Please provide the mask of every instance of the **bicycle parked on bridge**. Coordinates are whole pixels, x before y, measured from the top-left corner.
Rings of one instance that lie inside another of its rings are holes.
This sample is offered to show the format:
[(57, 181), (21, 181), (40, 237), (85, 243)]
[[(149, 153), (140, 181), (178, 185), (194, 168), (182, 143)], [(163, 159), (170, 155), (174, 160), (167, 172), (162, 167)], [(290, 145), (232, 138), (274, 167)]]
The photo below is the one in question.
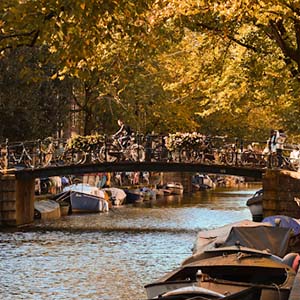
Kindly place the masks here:
[(282, 163), (283, 164), (279, 165), (279, 158), (277, 153), (276, 152), (269, 154), (269, 167), (272, 168), (279, 168), (288, 170), (293, 171), (298, 171), (299, 167), (299, 160), (295, 160), (290, 158), (290, 156), (286, 153), (288, 153), (287, 149), (285, 149), (282, 154), (281, 159), (282, 157)]
[(22, 142), (18, 143), (13, 143), (8, 146), (8, 167), (18, 167), (29, 168), (33, 168), (37, 159), (37, 155), (35, 153), (34, 148), (35, 148), (33, 143), (27, 143)]
[(116, 137), (112, 136), (105, 141), (104, 145), (100, 148), (99, 155), (99, 161), (102, 162), (126, 161), (145, 161), (145, 148), (141, 145), (142, 137), (141, 135), (135, 135), (134, 133), (126, 143), (125, 147), (121, 146), (120, 140)]
[(165, 136), (153, 135), (148, 135), (146, 138), (146, 147), (145, 145), (146, 150), (146, 154), (147, 160), (152, 161), (162, 162), (166, 162), (171, 159), (170, 158), (170, 154), (166, 146), (165, 141)]
[(68, 144), (66, 140), (60, 139), (56, 140), (50, 137), (40, 142), (39, 147), (39, 165), (36, 167), (46, 167), (52, 165), (68, 165), (75, 164), (73, 165), (81, 164), (85, 163), (87, 155), (83, 150), (71, 148)]

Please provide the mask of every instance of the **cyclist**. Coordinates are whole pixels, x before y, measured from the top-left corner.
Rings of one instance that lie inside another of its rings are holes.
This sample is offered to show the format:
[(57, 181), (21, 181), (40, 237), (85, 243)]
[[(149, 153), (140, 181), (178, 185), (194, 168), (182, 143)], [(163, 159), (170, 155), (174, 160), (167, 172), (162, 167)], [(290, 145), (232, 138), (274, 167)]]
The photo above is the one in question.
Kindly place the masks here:
[(122, 149), (125, 149), (132, 133), (132, 130), (130, 126), (124, 123), (124, 121), (120, 119), (118, 119), (118, 125), (120, 126), (119, 130), (113, 135), (114, 140), (116, 138), (118, 138), (119, 144), (121, 145)]

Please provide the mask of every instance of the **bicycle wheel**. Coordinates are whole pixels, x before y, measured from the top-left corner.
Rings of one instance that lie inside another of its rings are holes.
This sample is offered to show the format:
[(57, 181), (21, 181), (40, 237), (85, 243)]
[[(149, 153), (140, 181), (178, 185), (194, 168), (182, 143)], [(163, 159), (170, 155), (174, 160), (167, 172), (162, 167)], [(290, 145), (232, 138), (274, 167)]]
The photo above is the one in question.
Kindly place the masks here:
[(190, 160), (190, 156), (188, 150), (183, 148), (183, 149), (180, 150), (179, 154), (179, 158), (180, 162), (189, 162)]
[(242, 152), (240, 157), (239, 164), (243, 166), (252, 165), (252, 166), (256, 164), (257, 161), (256, 156), (254, 153), (250, 152)]
[(197, 150), (193, 149), (195, 150), (191, 150), (190, 153), (190, 161), (193, 162), (202, 162), (203, 160), (203, 158), (202, 153), (201, 153)]
[(117, 151), (118, 153), (118, 150), (116, 146), (115, 145), (111, 145), (111, 148), (105, 147), (107, 146), (102, 146), (99, 151), (98, 158), (100, 162), (114, 162), (116, 161), (118, 157), (113, 155), (112, 154)]
[(27, 154), (25, 158), (23, 160), (26, 167), (30, 168), (34, 168), (34, 163), (32, 158)]
[(161, 144), (158, 144), (153, 150), (152, 157), (154, 160), (155, 161), (167, 161), (168, 159), (168, 151), (166, 147)]
[(47, 153), (43, 153), (42, 158), (42, 159), (41, 163), (42, 167), (46, 167), (50, 165), (53, 157), (53, 153), (51, 152)]
[(201, 161), (201, 157), (198, 152), (197, 150), (191, 149), (182, 149), (180, 152), (180, 158), (182, 162), (194, 162)]
[(134, 161), (145, 161), (145, 150), (143, 146), (135, 144), (134, 144), (130, 146), (130, 158)]
[(86, 154), (84, 151), (80, 150), (76, 151), (72, 150), (68, 150), (63, 154), (62, 158), (64, 163), (68, 165), (72, 164), (79, 165), (77, 164), (82, 164), (85, 162), (86, 158)]
[(234, 152), (229, 150), (228, 152), (228, 149), (225, 153), (225, 163), (229, 165), (233, 165), (235, 161), (235, 154)]

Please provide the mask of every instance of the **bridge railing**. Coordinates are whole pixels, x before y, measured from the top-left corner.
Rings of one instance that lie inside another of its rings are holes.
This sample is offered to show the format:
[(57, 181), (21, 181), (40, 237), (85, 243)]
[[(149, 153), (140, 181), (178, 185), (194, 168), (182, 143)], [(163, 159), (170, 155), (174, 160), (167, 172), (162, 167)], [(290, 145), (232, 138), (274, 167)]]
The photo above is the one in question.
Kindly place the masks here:
[[(267, 153), (265, 141), (250, 141), (234, 138), (229, 138), (225, 136), (209, 136), (193, 135), (191, 142), (184, 140), (186, 137), (174, 136), (179, 139), (172, 144), (169, 139), (169, 135), (145, 135), (137, 133), (136, 135), (132, 136), (124, 148), (117, 140), (110, 136), (101, 136), (94, 139), (89, 143), (84, 143), (79, 139), (70, 144), (70, 139), (60, 139), (48, 138), (41, 140), (17, 142), (10, 142), (7, 140), (1, 144), (0, 159), (0, 170), (6, 170), (12, 168), (44, 168), (49, 166), (70, 165), (105, 162), (130, 161), (167, 162), (180, 162), (237, 166), (256, 168), (269, 168), (278, 167), (278, 158), (276, 154)], [(300, 166), (300, 154), (290, 157), (290, 153), (299, 149), (299, 145), (295, 144), (286, 144), (283, 154), (284, 167), (293, 170), (298, 170)]]

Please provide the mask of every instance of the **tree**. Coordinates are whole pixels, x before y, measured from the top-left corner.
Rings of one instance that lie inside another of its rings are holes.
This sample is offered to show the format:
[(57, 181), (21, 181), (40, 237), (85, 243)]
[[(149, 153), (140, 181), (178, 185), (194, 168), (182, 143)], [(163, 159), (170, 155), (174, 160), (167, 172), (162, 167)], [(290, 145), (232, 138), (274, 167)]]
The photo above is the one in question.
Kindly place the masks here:
[(36, 59), (39, 53), (34, 48), (28, 49), (21, 48), (13, 50), (4, 58), (0, 60), (0, 111), (1, 117), (0, 136), (1, 140), (8, 138), (11, 140), (30, 140), (50, 136), (59, 132), (64, 127), (66, 129), (69, 118), (66, 118), (70, 109), (69, 104), (72, 89), (70, 84), (66, 79), (63, 83), (59, 80), (49, 80), (49, 74), (53, 71), (53, 67), (47, 65), (39, 66), (39, 62)]
[(300, 58), (299, 47), (300, 35), (298, 1), (256, 1), (178, 0), (106, 1), (102, 0), (78, 1), (46, 0), (34, 1), (4, 1), (0, 3), (3, 13), (1, 18), (0, 46), (2, 57), (6, 55), (8, 49), (23, 47), (46, 47), (50, 53), (43, 62), (57, 66), (51, 75), (53, 80), (71, 77), (76, 78), (78, 83), (75, 95), (78, 109), (83, 112), (83, 133), (98, 129), (113, 130), (113, 120), (122, 114), (141, 131), (159, 131), (196, 130), (219, 133), (228, 130), (235, 136), (253, 136), (261, 138), (267, 135), (271, 126), (287, 128), (289, 135), (299, 133), (297, 118), (299, 111), (299, 75)]

